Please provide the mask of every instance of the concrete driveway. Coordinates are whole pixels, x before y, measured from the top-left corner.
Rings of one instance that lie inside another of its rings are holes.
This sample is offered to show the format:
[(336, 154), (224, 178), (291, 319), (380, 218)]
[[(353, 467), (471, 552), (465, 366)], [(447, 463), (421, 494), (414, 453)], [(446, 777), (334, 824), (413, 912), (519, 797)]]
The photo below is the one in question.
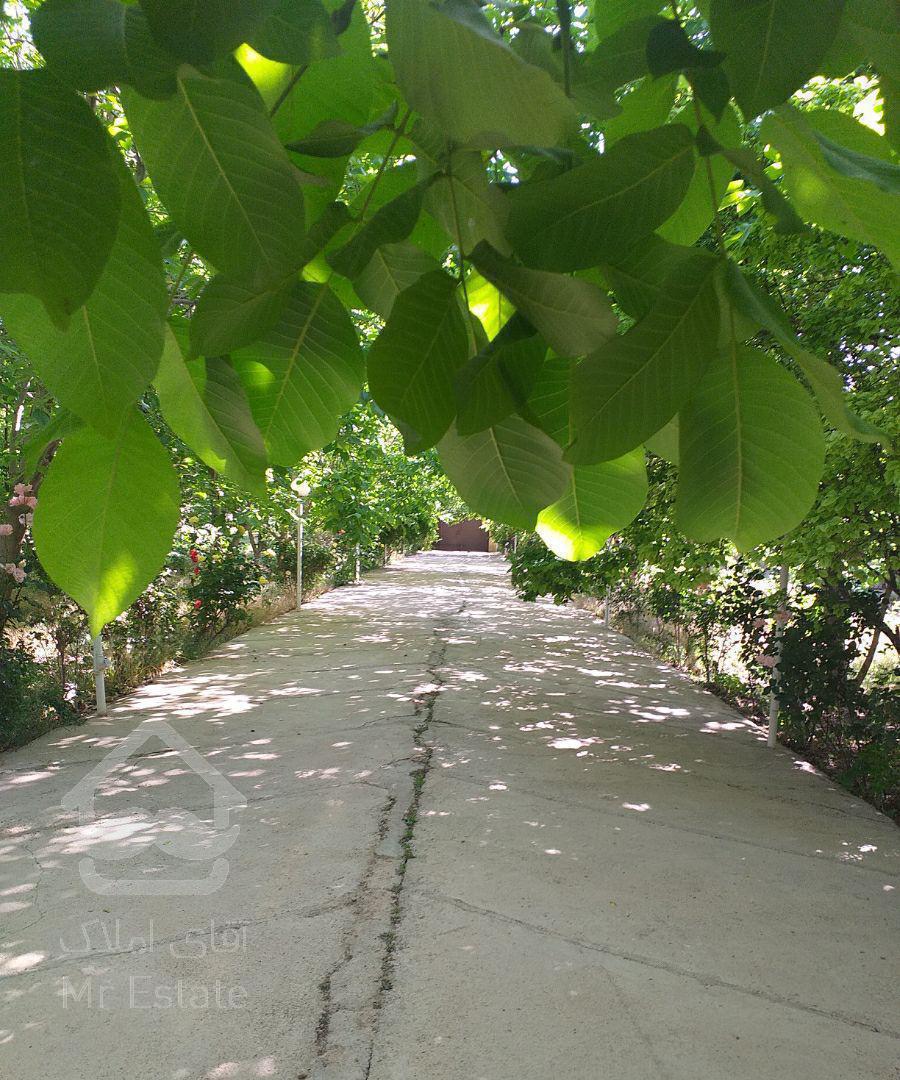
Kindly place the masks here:
[(759, 732), (720, 702), (580, 611), (516, 602), (497, 555), (417, 555), (244, 636), (116, 704), (107, 719), (59, 730), (0, 760), (0, 1077), (18, 1080), (580, 1080), (899, 1080), (900, 1071), (900, 831), (784, 749), (768, 751)]

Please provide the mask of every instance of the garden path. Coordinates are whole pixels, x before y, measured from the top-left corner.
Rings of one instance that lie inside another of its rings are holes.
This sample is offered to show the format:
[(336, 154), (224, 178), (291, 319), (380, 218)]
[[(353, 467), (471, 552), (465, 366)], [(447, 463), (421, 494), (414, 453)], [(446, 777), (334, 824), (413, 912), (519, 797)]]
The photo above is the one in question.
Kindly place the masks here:
[(58, 730), (0, 760), (0, 1076), (14, 1080), (544, 1080), (898, 1080), (900, 1058), (898, 930), (900, 835), (894, 825), (783, 749), (768, 750), (758, 728), (582, 611), (516, 601), (498, 556), (429, 553), (407, 559), (224, 645), (213, 656), (162, 677), (83, 726)]

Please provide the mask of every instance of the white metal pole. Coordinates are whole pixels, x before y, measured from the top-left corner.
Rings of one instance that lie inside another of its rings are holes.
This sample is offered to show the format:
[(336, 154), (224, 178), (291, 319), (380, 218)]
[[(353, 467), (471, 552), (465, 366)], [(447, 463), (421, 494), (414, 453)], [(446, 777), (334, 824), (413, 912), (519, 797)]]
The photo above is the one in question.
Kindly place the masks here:
[(106, 663), (103, 650), (102, 636), (98, 635), (92, 639), (93, 662), (93, 671), (95, 682), (96, 706), (98, 716), (107, 716), (107, 709), (105, 679)]
[(360, 583), (361, 577), (361, 559), (360, 544), (357, 543), (355, 549), (355, 583)]
[[(774, 652), (776, 663), (772, 670), (772, 686), (770, 690), (767, 745), (771, 748), (775, 746), (777, 741), (779, 702), (779, 691), (781, 679), (780, 665), (782, 652), (783, 622), (779, 619), (776, 625), (774, 643)], [(782, 615), (786, 610), (789, 573), (787, 565), (782, 565), (780, 571), (779, 587), (780, 593), (780, 599), (778, 607), (778, 614)]]
[(302, 605), (303, 579), (303, 555), (304, 533), (304, 500), (301, 495), (298, 502), (297, 529), (297, 559), (296, 582), (296, 609), (299, 610)]
[(604, 623), (605, 628), (609, 630), (610, 622), (610, 602), (611, 590), (607, 587), (605, 598)]

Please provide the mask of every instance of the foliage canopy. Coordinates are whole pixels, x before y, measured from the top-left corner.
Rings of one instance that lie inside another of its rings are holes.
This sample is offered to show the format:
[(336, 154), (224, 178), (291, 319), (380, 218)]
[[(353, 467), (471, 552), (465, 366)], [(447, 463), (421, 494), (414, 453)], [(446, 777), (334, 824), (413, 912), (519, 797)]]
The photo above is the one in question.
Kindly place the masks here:
[[(160, 569), (174, 526), (175, 473), (136, 405), (153, 382), (166, 421), (203, 461), (255, 493), (269, 466), (292, 467), (331, 439), (367, 380), (378, 405), (396, 422), (411, 453), (434, 447), (459, 491), (484, 516), (539, 533), (564, 558), (586, 559), (638, 513), (647, 490), (643, 451), (665, 432), (678, 469), (677, 521), (690, 537), (753, 547), (792, 530), (813, 506), (826, 452), (821, 419), (864, 441), (882, 437), (851, 411), (837, 372), (796, 337), (777, 302), (741, 276), (718, 226), (719, 205), (738, 194), (759, 200), (770, 230), (783, 234), (820, 226), (900, 258), (896, 24), (891, 0), (827, 0), (810, 9), (788, 0), (700, 0), (696, 8), (644, 1), (482, 9), (472, 0), (387, 0), (383, 14), (332, 0), (139, 0), (44, 0), (32, 14), (35, 68), (0, 70), (0, 316), (68, 418), (36, 507), (35, 538), (47, 570), (88, 610), (95, 630), (114, 617)], [(846, 76), (866, 65), (878, 77), (884, 135), (833, 109), (805, 109), (795, 95), (813, 75)], [(199, 301), (166, 313), (165, 245), (174, 243), (185, 266), (201, 264), (207, 282)], [(797, 364), (748, 345), (762, 327)], [(70, 528), (90, 504), (91, 543), (72, 543)], [(366, 354), (350, 314), (378, 331)]]

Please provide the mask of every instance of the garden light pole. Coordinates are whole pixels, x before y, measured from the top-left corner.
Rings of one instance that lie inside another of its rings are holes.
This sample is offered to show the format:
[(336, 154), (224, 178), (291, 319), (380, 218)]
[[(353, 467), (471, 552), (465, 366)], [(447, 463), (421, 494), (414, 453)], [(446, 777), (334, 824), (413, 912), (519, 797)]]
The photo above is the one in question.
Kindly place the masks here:
[(296, 593), (296, 610), (300, 609), (302, 605), (303, 575), (303, 555), (304, 531), (305, 499), (310, 495), (310, 484), (297, 478), (290, 485), (298, 497), (298, 506), (296, 519), (297, 525), (297, 542)]
[(98, 716), (107, 716), (105, 677), (107, 663), (104, 655), (102, 638), (99, 634), (92, 638), (93, 666), (93, 672), (95, 683), (96, 707)]

